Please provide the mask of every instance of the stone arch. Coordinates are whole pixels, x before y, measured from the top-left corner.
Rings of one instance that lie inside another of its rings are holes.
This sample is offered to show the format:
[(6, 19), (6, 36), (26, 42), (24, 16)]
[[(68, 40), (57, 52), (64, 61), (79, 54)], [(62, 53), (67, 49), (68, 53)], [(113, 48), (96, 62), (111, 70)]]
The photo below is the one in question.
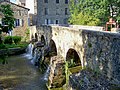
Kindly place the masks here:
[(45, 38), (42, 34), (41, 39), (41, 44), (42, 42), (45, 46), (46, 44)]
[(70, 48), (67, 53), (66, 56), (66, 61), (68, 61), (68, 67), (71, 67), (82, 66), (81, 63), (80, 57), (79, 56), (76, 50), (75, 50), (71, 48)]
[(53, 56), (57, 56), (57, 50), (55, 42), (51, 39), (49, 45), (50, 51), (50, 55)]

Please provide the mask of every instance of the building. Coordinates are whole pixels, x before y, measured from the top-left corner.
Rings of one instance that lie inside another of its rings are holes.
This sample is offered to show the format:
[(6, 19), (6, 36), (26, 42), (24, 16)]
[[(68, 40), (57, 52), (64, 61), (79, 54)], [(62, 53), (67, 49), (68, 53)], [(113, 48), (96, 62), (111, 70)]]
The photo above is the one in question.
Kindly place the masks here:
[[(16, 4), (23, 6), (30, 9), (28, 13), (29, 15), (29, 25), (36, 25), (36, 21), (37, 7), (37, 0), (9, 0), (11, 1)], [(13, 2), (13, 1), (14, 1), (15, 2)]]
[[(13, 9), (15, 20), (16, 18), (15, 23), (15, 27), (12, 31), (12, 35), (14, 35), (15, 37), (15, 35), (19, 36), (23, 36), (24, 38), (25, 34), (25, 33), (28, 27), (28, 13), (29, 9), (19, 5), (13, 3), (9, 1), (1, 1), (0, 4), (6, 5), (7, 4), (11, 5), (12, 11)], [(1, 13), (0, 17), (2, 18), (3, 17)], [(1, 21), (0, 21), (0, 22), (3, 22)], [(3, 19), (0, 19), (1, 20)]]
[(26, 6), (26, 0), (19, 0), (19, 1), (21, 4), (21, 6)]
[(36, 19), (37, 11), (37, 0), (26, 0), (26, 7), (30, 9), (29, 13), (28, 11), (29, 15), (29, 25), (31, 26), (36, 25), (36, 23), (37, 17)]
[(37, 12), (37, 0), (34, 0), (34, 13), (36, 16)]
[(37, 0), (37, 25), (46, 24), (68, 24), (68, 19), (70, 14), (69, 11), (69, 0)]

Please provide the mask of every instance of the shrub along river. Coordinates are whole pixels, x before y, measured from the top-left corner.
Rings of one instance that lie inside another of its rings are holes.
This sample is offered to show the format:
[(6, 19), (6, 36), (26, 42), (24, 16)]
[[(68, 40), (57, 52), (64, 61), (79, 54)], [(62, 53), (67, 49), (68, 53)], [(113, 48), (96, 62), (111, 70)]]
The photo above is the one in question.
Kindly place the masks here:
[(48, 82), (44, 80), (44, 75), (41, 73), (39, 71), (35, 66), (31, 64), (31, 60), (27, 58), (25, 54), (22, 55), (12, 56), (11, 56), (7, 58), (8, 64), (2, 65), (1, 63), (0, 68), (0, 90), (47, 90), (46, 86), (46, 82)]

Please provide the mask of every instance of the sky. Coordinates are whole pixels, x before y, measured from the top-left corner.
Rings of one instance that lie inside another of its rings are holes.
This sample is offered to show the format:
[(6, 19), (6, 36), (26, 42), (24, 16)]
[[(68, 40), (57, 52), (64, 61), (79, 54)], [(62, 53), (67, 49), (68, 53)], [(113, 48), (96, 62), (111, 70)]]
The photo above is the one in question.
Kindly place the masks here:
[[(26, 8), (29, 8), (31, 10), (28, 12), (34, 14), (34, 0), (26, 0)], [(17, 1), (15, 0), (9, 0), (14, 3)]]
[(29, 13), (35, 14), (34, 13), (34, 0), (26, 0), (26, 7), (30, 9)]
[(14, 3), (15, 3), (16, 0), (9, 0)]

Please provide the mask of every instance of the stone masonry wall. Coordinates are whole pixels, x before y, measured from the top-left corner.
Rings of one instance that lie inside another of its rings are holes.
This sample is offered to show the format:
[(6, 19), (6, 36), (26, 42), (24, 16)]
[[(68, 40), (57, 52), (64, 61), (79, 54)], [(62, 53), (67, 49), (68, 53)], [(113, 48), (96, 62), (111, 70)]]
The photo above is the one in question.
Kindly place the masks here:
[(114, 33), (98, 31), (88, 30), (84, 30), (76, 29), (68, 27), (50, 26), (41, 26), (37, 28), (37, 33), (39, 38), (42, 36), (40, 35), (44, 35), (47, 45), (49, 45), (49, 43), (50, 39), (54, 40), (55, 43), (57, 48), (57, 53), (61, 55), (65, 60), (66, 58), (66, 54), (69, 49), (72, 48), (77, 51), (78, 54), (80, 58), (83, 69), (84, 67), (88, 67), (95, 71), (97, 71), (101, 73), (106, 76), (114, 82), (112, 83), (119, 84), (120, 84), (120, 34), (118, 33)]
[(96, 71), (100, 71), (101, 73), (105, 75), (110, 79), (112, 79), (114, 83), (120, 84), (120, 34), (110, 33), (99, 32), (86, 30), (84, 32), (84, 29), (82, 33), (83, 43), (84, 53), (83, 60), (86, 61), (87, 65), (87, 66)]
[[(49, 20), (49, 24), (56, 24), (56, 20), (58, 20), (59, 23), (57, 24), (65, 24), (69, 23), (67, 22), (69, 15), (70, 15), (69, 10), (68, 10), (68, 14), (66, 16), (65, 13), (65, 8), (67, 8), (68, 9), (69, 5), (70, 4), (65, 4), (65, 0), (59, 0), (59, 3), (56, 3), (56, 0), (48, 0), (48, 3), (44, 3), (44, 0), (37, 0), (37, 25), (45, 25), (45, 19), (48, 19)], [(48, 8), (48, 10), (47, 9), (46, 12), (48, 11), (48, 14), (46, 16), (45, 13), (45, 8)]]

